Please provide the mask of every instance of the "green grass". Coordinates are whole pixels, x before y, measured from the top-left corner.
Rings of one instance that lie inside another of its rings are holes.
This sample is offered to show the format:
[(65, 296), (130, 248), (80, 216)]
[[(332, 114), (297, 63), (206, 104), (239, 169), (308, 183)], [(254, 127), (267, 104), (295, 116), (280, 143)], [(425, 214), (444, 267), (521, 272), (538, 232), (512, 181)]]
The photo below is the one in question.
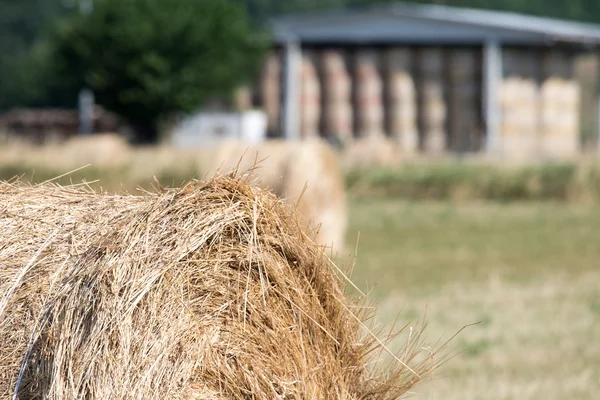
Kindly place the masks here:
[[(352, 169), (345, 171), (346, 185), (352, 196), (361, 198), (399, 198), (411, 200), (449, 200), (454, 201), (491, 200), (501, 202), (530, 201), (552, 201), (576, 203), (600, 203), (600, 164), (583, 160), (578, 162), (557, 164), (545, 164), (509, 167), (490, 164), (477, 164), (462, 162), (443, 162), (408, 164), (402, 166)], [(192, 178), (200, 176), (198, 160), (193, 157), (170, 158), (161, 161), (162, 154), (157, 150), (155, 155), (132, 152), (128, 161), (118, 165), (95, 165), (73, 173), (58, 180), (62, 184), (100, 179), (93, 187), (102, 187), (110, 191), (131, 190), (139, 186), (148, 187), (147, 183), (155, 175), (163, 185), (176, 186)], [(39, 160), (34, 156), (0, 162), (0, 180), (23, 175), (25, 180), (38, 182), (50, 179), (82, 166), (67, 162), (70, 157), (58, 155), (54, 157)]]
[(427, 311), (427, 337), (433, 342), (440, 338), (448, 338), (465, 325), (480, 322), (462, 332), (452, 343), (460, 353), (419, 386), (415, 398), (436, 399), (596, 399), (600, 393), (600, 240), (600, 208), (536, 202), (504, 204), (494, 203), (468, 203), (456, 205), (445, 202), (413, 202), (381, 198), (377, 199), (352, 199), (350, 206), (349, 243), (353, 243), (360, 230), (359, 253), (352, 279), (363, 289), (372, 288), (372, 294), (380, 303), (379, 322), (388, 328), (400, 312), (400, 322), (416, 321)]
[(348, 170), (346, 174), (346, 183), (348, 188), (355, 196), (372, 198), (374, 196), (413, 199), (454, 200), (468, 200), (477, 199), (501, 201), (545, 200), (567, 201), (578, 200), (584, 196), (590, 199), (598, 200), (600, 193), (600, 169), (594, 164), (577, 163), (547, 164), (514, 167), (510, 168), (490, 164), (486, 165), (452, 162), (443, 163), (413, 164), (396, 167), (385, 167)]

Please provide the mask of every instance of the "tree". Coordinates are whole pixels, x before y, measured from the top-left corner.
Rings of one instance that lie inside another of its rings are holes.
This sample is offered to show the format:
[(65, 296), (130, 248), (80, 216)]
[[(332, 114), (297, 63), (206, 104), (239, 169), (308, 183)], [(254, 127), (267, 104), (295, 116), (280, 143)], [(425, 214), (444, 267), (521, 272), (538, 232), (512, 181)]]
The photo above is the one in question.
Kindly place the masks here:
[(14, 107), (36, 105), (48, 102), (44, 78), (45, 67), (47, 58), (46, 48), (39, 40), (52, 24), (57, 17), (66, 13), (67, 9), (60, 0), (0, 0), (0, 111)]
[[(600, 22), (600, 3), (596, 0), (405, 0), (409, 2), (440, 4), (451, 6), (471, 7), (496, 10), (513, 11), (528, 14), (595, 22)], [(285, 1), (279, 0), (238, 0), (246, 6), (252, 16), (261, 21), (278, 14), (307, 12), (318, 11), (329, 8), (346, 7), (359, 7), (398, 2), (398, 0), (289, 0)]]
[(237, 86), (252, 78), (260, 65), (266, 42), (259, 34), (251, 29), (244, 9), (228, 0), (96, 0), (93, 13), (86, 16), (75, 16), (61, 24), (51, 39), (54, 57), (53, 73), (65, 93), (75, 98), (78, 89), (85, 86), (93, 90), (98, 103), (126, 118), (133, 125), (141, 141), (156, 141), (160, 121), (173, 113), (192, 111), (211, 99), (228, 99)]

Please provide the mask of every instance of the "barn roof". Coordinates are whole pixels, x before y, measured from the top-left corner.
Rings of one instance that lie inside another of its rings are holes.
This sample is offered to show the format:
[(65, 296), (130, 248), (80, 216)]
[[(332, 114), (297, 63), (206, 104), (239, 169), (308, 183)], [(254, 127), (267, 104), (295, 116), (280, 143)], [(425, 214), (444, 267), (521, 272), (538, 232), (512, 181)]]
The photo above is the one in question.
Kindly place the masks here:
[(436, 5), (397, 3), (390, 5), (359, 10), (346, 9), (314, 14), (277, 17), (272, 22), (275, 43), (282, 43), (289, 40), (298, 40), (302, 42), (315, 44), (332, 42), (346, 44), (377, 43), (433, 44), (480, 44), (489, 40), (494, 40), (504, 44), (539, 45), (562, 43), (578, 46), (595, 46), (600, 44), (600, 25), (532, 16), (509, 12), (492, 11)]

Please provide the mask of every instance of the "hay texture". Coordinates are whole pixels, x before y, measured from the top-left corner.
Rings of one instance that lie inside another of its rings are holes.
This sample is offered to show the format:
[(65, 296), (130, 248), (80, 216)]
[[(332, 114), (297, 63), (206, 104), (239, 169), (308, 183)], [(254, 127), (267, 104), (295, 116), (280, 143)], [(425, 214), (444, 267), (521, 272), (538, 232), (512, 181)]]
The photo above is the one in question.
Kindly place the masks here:
[(295, 142), (280, 140), (270, 140), (259, 145), (252, 145), (239, 141), (227, 141), (220, 147), (209, 168), (209, 176), (216, 173), (227, 173), (233, 170), (250, 171), (254, 176), (257, 185), (270, 190), (289, 203), (297, 206), (302, 225), (312, 228), (316, 242), (338, 251), (343, 251), (347, 222), (346, 201), (344, 180), (336, 153), (327, 143), (319, 139), (314, 138)]
[(1, 183), (0, 261), (0, 399), (393, 399), (408, 391), (430, 367), (430, 359), (408, 368), (421, 344), (412, 337), (395, 368), (386, 378), (372, 376), (367, 365), (377, 358), (380, 342), (362, 328), (366, 317), (344, 298), (341, 278), (320, 247), (314, 244), (298, 227), (291, 208), (273, 196), (230, 176), (203, 182), (193, 182), (179, 190), (167, 190), (145, 196), (115, 196), (47, 186), (30, 187), (19, 184)]

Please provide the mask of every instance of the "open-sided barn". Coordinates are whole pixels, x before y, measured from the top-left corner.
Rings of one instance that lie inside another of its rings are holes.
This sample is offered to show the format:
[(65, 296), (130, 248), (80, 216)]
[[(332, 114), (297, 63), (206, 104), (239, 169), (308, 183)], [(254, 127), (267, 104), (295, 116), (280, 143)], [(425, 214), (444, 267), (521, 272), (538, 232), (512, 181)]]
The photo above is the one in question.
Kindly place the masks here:
[(294, 138), (333, 134), (344, 140), (360, 137), (386, 136), (395, 139), (405, 153), (482, 152), (496, 155), (558, 157), (571, 157), (580, 151), (581, 88), (574, 75), (575, 58), (581, 53), (596, 51), (600, 42), (600, 26), (596, 25), (516, 14), (434, 5), (395, 4), (363, 10), (341, 10), (319, 14), (279, 17), (272, 22), (273, 48), (255, 89), (256, 101), (268, 114), (270, 131), (274, 134)]

